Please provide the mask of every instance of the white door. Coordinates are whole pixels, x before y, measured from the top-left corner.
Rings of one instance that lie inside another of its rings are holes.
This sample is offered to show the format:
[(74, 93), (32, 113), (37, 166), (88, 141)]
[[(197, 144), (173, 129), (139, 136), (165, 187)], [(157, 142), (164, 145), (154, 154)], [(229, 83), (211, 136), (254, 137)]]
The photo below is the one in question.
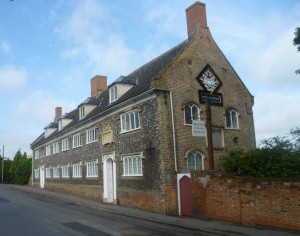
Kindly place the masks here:
[(107, 186), (107, 201), (108, 203), (112, 203), (114, 199), (114, 189), (113, 172), (113, 162), (111, 158), (108, 158), (106, 161), (106, 171), (107, 179), (106, 177), (107, 182), (105, 183), (107, 183), (106, 188)]
[(45, 175), (44, 166), (41, 166), (40, 169), (40, 188), (44, 188), (45, 182)]

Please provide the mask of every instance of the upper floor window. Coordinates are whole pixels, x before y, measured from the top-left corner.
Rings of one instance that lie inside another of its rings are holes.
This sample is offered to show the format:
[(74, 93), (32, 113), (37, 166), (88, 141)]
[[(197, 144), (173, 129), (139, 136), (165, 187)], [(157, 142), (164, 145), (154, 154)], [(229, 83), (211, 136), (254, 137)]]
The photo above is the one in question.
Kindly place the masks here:
[(66, 138), (62, 140), (62, 149), (60, 150), (64, 151), (69, 150), (69, 142), (68, 138)]
[(40, 155), (39, 154), (39, 150), (35, 150), (34, 153), (34, 157), (35, 159), (39, 159)]
[(51, 145), (47, 145), (49, 146), (46, 146), (46, 156), (52, 155), (51, 154)]
[(82, 137), (80, 133), (73, 135), (73, 148), (74, 148), (78, 147), (82, 145)]
[(199, 151), (193, 150), (189, 152), (187, 156), (188, 171), (191, 172), (193, 171), (204, 170), (203, 157), (203, 156)]
[(60, 151), (59, 143), (57, 142), (52, 145), (53, 153), (54, 154), (61, 152)]
[(58, 120), (58, 129), (59, 131), (62, 130), (63, 126), (62, 123), (62, 119)]
[(140, 128), (140, 119), (139, 112), (136, 110), (134, 110), (129, 112), (121, 114), (121, 132), (125, 132), (133, 130)]
[(193, 125), (192, 124), (192, 120), (199, 120), (200, 118), (200, 111), (198, 106), (192, 103), (189, 103), (185, 105), (184, 112), (185, 124)]
[(85, 109), (84, 105), (83, 105), (79, 107), (79, 119), (81, 119), (85, 117)]
[(118, 93), (117, 86), (117, 85), (114, 86), (109, 89), (110, 104), (111, 103), (117, 100), (118, 96), (117, 98), (117, 91)]
[(90, 161), (92, 162), (87, 162), (86, 166), (87, 170), (87, 176), (85, 177), (98, 177), (98, 168), (97, 161)]
[(73, 164), (73, 177), (82, 177), (82, 174), (81, 163), (75, 163), (77, 164)]
[(234, 109), (230, 108), (228, 110), (227, 108), (226, 115), (226, 128), (235, 129), (239, 129), (238, 117), (238, 113)]
[(142, 168), (142, 159), (140, 155), (135, 155), (131, 156), (124, 156), (123, 159), (123, 168), (124, 172), (123, 175), (126, 176), (141, 176), (143, 175)]
[(95, 127), (88, 129), (86, 132), (86, 142), (87, 144), (98, 140), (97, 138), (96, 131), (96, 127)]

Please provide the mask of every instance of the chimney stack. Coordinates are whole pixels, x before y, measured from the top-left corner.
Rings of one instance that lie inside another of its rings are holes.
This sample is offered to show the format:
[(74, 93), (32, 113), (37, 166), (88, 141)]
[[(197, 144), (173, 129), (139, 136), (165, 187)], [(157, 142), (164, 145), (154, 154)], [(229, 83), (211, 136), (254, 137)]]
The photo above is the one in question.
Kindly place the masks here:
[(106, 91), (107, 89), (107, 77), (105, 76), (100, 76), (98, 75), (91, 79), (91, 97), (96, 97), (102, 92)]
[(198, 27), (203, 27), (207, 28), (206, 8), (206, 4), (202, 3), (201, 3), (197, 1), (198, 2), (196, 2), (186, 9), (187, 28), (188, 34), (188, 38), (192, 37), (197, 31), (198, 29)]
[(55, 115), (54, 122), (57, 122), (58, 118), (60, 118), (62, 115), (62, 107), (56, 107), (55, 110)]

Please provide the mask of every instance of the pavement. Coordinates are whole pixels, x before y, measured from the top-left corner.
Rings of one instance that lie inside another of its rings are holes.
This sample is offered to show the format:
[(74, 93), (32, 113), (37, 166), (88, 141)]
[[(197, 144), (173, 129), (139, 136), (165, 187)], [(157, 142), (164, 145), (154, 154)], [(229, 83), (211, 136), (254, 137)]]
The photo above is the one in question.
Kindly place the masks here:
[(291, 231), (279, 229), (262, 227), (263, 226), (255, 227), (249, 227), (233, 223), (214, 220), (210, 220), (188, 217), (171, 216), (147, 211), (135, 208), (117, 205), (105, 204), (92, 200), (58, 192), (50, 191), (46, 189), (42, 189), (35, 187), (29, 186), (9, 185), (9, 187), (22, 190), (23, 191), (52, 198), (59, 199), (66, 202), (79, 205), (85, 207), (116, 214), (134, 218), (136, 218), (163, 224), (177, 226), (189, 229), (198, 230), (200, 235), (201, 232), (216, 235), (223, 235), (227, 236), (244, 235), (267, 236), (291, 236), (300, 235), (300, 231)]

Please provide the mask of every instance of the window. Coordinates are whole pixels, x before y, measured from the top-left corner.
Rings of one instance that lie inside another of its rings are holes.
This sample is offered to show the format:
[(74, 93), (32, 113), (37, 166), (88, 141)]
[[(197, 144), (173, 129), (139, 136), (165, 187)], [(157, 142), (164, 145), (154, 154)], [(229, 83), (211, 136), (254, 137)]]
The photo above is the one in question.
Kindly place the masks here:
[(221, 130), (212, 130), (212, 136), (213, 144), (213, 148), (223, 148), (224, 146), (223, 135), (223, 131)]
[(46, 156), (52, 155), (51, 154), (51, 145), (47, 145), (49, 146), (46, 146)]
[(192, 125), (192, 120), (196, 120), (200, 119), (200, 114), (199, 107), (196, 105), (192, 103), (188, 103), (185, 107), (184, 112), (185, 120), (185, 124)]
[(57, 142), (52, 145), (53, 149), (53, 154), (59, 153), (60, 149), (59, 151), (60, 147), (59, 149), (59, 143)]
[(126, 176), (141, 176), (143, 175), (142, 170), (142, 160), (141, 156), (137, 155), (133, 155), (135, 156), (124, 156), (123, 159), (123, 167), (124, 171), (123, 175)]
[(80, 133), (73, 135), (73, 148), (74, 148), (78, 147), (82, 145), (82, 138)]
[(75, 163), (77, 164), (73, 164), (73, 177), (81, 177), (82, 175), (81, 167), (81, 163)]
[(59, 178), (59, 170), (58, 165), (57, 167), (53, 167), (53, 178)]
[(79, 119), (81, 119), (85, 117), (85, 109), (84, 105), (83, 105), (79, 107)]
[(193, 150), (188, 153), (187, 158), (188, 170), (189, 172), (202, 170), (204, 169), (203, 160), (203, 155), (199, 152), (195, 150)]
[(69, 177), (69, 165), (65, 165), (61, 167), (62, 171), (62, 177), (64, 178)]
[(39, 179), (39, 175), (40, 171), (39, 169), (35, 169), (34, 171), (34, 175), (36, 179)]
[(34, 157), (35, 159), (39, 159), (40, 155), (39, 154), (39, 150), (35, 150), (37, 151), (34, 151)]
[(51, 178), (51, 168), (49, 167), (50, 168), (46, 168), (46, 178)]
[(233, 129), (239, 129), (238, 117), (238, 113), (234, 109), (230, 108), (228, 110), (227, 108), (226, 115), (226, 128)]
[(62, 140), (62, 151), (70, 150), (69, 149), (69, 142), (68, 138), (66, 138)]
[(139, 112), (137, 110), (133, 110), (133, 111), (128, 112), (121, 115), (121, 132), (126, 132), (140, 128), (140, 121)]
[(86, 166), (87, 170), (87, 177), (98, 177), (98, 168), (97, 161), (90, 161), (92, 162), (87, 162)]
[(109, 91), (110, 99), (110, 103), (111, 103), (117, 100), (117, 85), (116, 85), (112, 87), (111, 87)]
[(59, 131), (63, 129), (62, 120), (61, 118), (59, 121), (58, 119), (58, 127)]
[(98, 140), (96, 134), (96, 127), (95, 127), (88, 129), (86, 132), (86, 142), (87, 144)]

